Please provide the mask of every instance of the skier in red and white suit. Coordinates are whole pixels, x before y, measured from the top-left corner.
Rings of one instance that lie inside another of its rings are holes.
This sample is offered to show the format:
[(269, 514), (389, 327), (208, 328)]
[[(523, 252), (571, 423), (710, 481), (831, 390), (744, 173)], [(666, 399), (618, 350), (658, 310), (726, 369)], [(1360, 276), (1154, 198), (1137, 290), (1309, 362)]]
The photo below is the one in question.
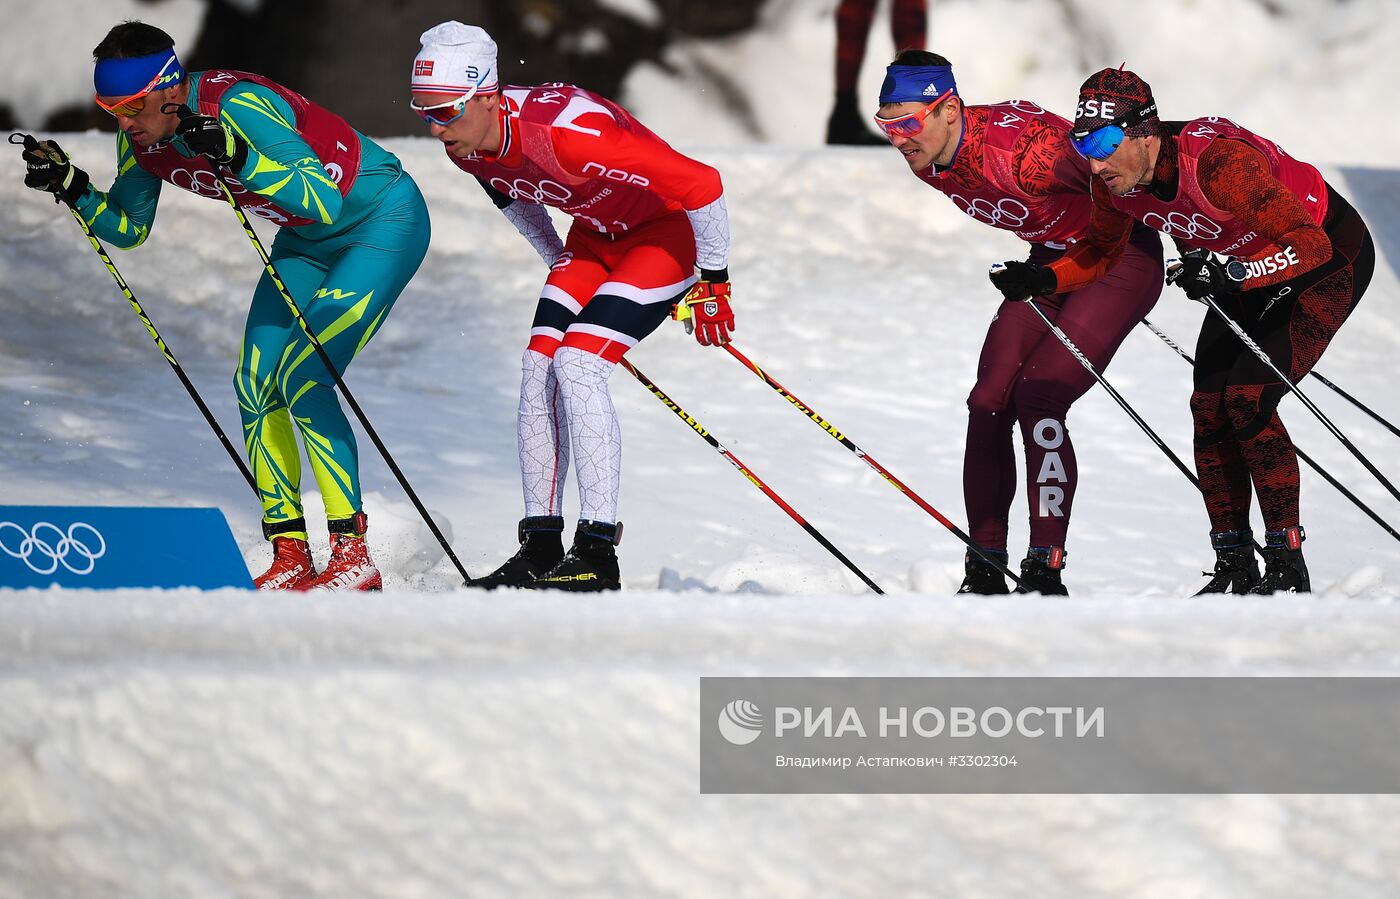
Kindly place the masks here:
[[(495, 43), (482, 28), (449, 21), (424, 33), (412, 76), (413, 105), (458, 168), (475, 175), (500, 210), (534, 246), (551, 270), (541, 294), (525, 356), (517, 427), (526, 513), (519, 527), (520, 552), (476, 585), (544, 587), (577, 590), (618, 589), (619, 581), (615, 551), (621, 454), (619, 422), (607, 388), (608, 377), (625, 354), (670, 315), (685, 320), (702, 345), (727, 344), (733, 325), (727, 269), (729, 229), (720, 176), (715, 169), (678, 153), (617, 104), (581, 88), (564, 84), (498, 87)], [(562, 498), (571, 442), (580, 495), (580, 521), (569, 553), (562, 551)], [(574, 218), (566, 242), (562, 245), (545, 206), (559, 208)]]

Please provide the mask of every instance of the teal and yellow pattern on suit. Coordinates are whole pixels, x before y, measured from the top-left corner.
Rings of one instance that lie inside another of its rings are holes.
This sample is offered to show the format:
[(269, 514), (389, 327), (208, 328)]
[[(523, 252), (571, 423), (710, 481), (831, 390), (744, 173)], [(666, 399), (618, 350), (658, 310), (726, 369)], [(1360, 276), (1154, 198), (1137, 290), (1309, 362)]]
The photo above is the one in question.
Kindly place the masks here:
[[(352, 186), (344, 195), (297, 128), (296, 111), (276, 90), (245, 79), (234, 84), (219, 100), (219, 120), (249, 143), (248, 161), (235, 175), (244, 189), (272, 200), (276, 208), (310, 223), (281, 228), (269, 254), (282, 279), (341, 374), (375, 334), (426, 254), (431, 227), (422, 194), (394, 155), (359, 133), (360, 165)], [(351, 519), (362, 507), (356, 440), (329, 373), (266, 272), (255, 290), (247, 317), (235, 383), (248, 455), (262, 500), (264, 522), (274, 525), (302, 518), (298, 430), (330, 520)], [(148, 237), (164, 181), (140, 165), (140, 150), (123, 134), (118, 136), (118, 175), (109, 191), (88, 190), (77, 209), (100, 238), (124, 250), (138, 246)], [(181, 187), (224, 201), (211, 174), (191, 166)], [(194, 158), (177, 137), (170, 143), (183, 157)], [(202, 73), (191, 73), (191, 97), (196, 95)]]

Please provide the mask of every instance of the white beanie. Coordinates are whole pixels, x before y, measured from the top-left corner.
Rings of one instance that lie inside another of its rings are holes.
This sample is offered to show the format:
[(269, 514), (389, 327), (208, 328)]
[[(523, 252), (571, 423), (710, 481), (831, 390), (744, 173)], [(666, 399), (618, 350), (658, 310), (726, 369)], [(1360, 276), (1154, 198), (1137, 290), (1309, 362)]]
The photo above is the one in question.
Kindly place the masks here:
[(472, 96), (478, 93), (495, 93), (498, 89), (497, 64), (497, 45), (483, 28), (451, 21), (436, 25), (421, 35), (422, 48), (414, 61), (411, 91), (417, 92), (454, 93)]

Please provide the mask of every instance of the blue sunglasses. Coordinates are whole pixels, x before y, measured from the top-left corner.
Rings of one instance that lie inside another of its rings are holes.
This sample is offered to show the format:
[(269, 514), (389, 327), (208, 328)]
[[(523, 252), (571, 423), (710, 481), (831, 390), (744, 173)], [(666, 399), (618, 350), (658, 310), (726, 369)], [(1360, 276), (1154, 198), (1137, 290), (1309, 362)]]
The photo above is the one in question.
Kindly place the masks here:
[(1121, 144), (1125, 136), (1126, 129), (1133, 127), (1154, 116), (1157, 110), (1154, 102), (1139, 107), (1120, 118), (1109, 123), (1087, 130), (1071, 131), (1071, 139), (1076, 151), (1085, 158), (1103, 160), (1109, 158)]

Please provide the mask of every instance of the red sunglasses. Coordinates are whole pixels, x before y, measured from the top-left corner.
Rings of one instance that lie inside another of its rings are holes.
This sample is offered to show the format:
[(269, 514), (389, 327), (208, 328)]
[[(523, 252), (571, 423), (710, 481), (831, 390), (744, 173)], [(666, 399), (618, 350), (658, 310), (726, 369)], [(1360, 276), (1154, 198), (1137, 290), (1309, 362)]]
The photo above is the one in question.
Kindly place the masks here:
[(875, 123), (886, 136), (892, 141), (896, 136), (912, 137), (920, 133), (925, 128), (925, 120), (937, 106), (954, 93), (950, 89), (920, 110), (893, 118), (884, 118), (878, 115), (874, 116)]

